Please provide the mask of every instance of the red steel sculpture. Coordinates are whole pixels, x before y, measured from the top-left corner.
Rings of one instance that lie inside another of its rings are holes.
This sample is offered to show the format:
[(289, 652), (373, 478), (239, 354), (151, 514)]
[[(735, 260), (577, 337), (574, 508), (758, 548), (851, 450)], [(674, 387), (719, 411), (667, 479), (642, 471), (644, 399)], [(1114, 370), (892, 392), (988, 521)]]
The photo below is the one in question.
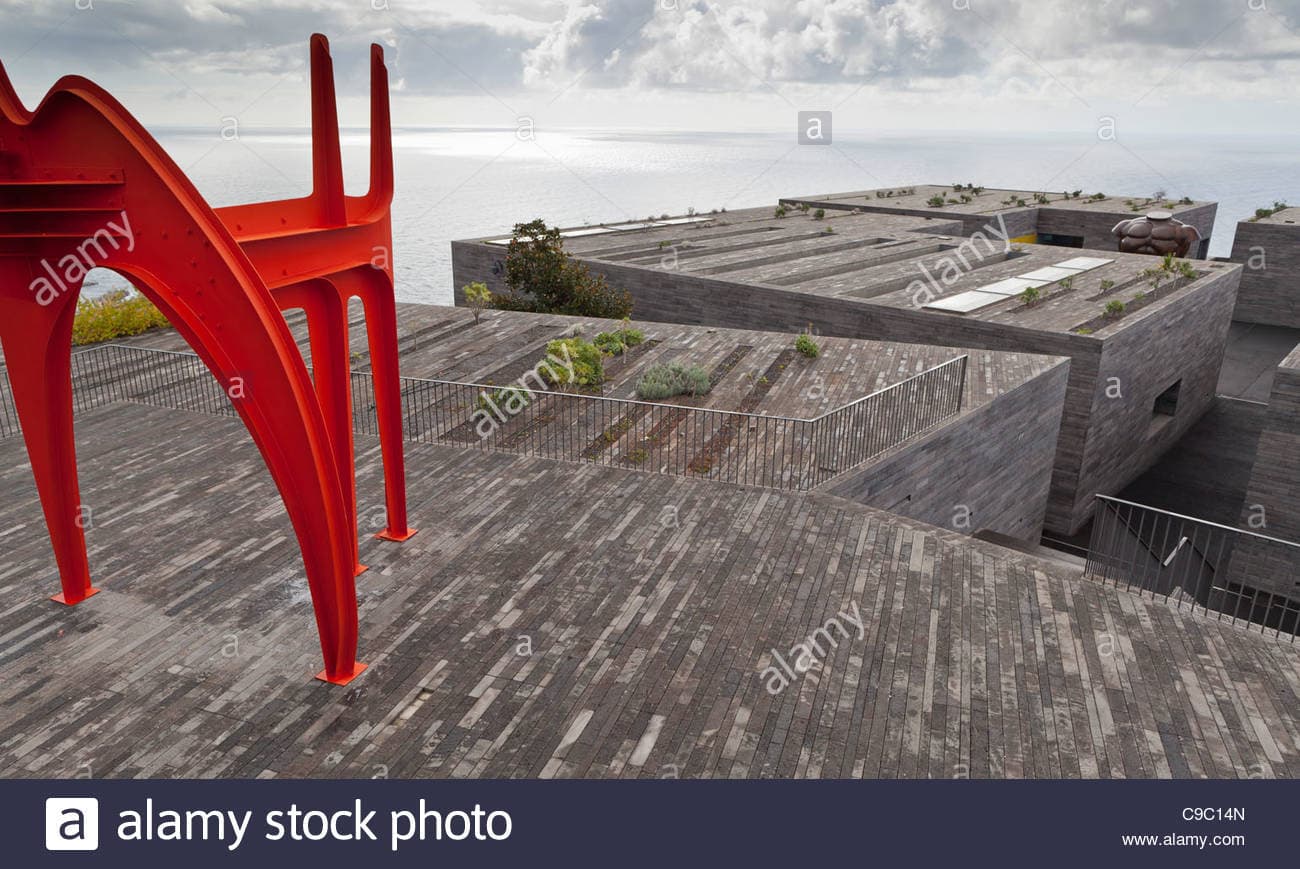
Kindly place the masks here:
[[(223, 386), (264, 458), (296, 532), (309, 583), (325, 665), (318, 678), (345, 685), (366, 667), (356, 660), (358, 629), (355, 576), (359, 574), (348, 311), (353, 296), (364, 306), (384, 469), (387, 527), (377, 537), (401, 542), (413, 534), (407, 523), (390, 213), (393, 177), (387, 74), (380, 46), (371, 46), (371, 185), (365, 196), (345, 196), (331, 60), (326, 38), (315, 34), (310, 41), (314, 188), (307, 198), (213, 209), (147, 131), (107, 91), (76, 75), (59, 79), (34, 113), (25, 109), (0, 66), (0, 336), (15, 402), (61, 578), (59, 601), (72, 606), (93, 595), (81, 517), (72, 414), (71, 331), (84, 271), (99, 266), (121, 273), (159, 308)], [(313, 369), (310, 373), (281, 314), (285, 309), (305, 310)]]

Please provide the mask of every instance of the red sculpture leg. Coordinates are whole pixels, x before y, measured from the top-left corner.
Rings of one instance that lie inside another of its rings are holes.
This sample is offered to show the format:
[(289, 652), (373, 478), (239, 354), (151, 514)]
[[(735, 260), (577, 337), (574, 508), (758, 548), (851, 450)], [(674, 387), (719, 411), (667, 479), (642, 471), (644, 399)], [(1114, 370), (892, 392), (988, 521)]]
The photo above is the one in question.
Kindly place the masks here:
[(52, 599), (72, 606), (100, 591), (91, 584), (85, 540), (83, 512), (78, 483), (73, 425), (70, 356), (69, 350), (76, 299), (80, 286), (70, 287), (48, 305), (34, 303), (29, 285), (33, 278), (32, 263), (20, 258), (0, 258), (0, 336), (13, 395), (60, 575), (62, 591)]
[(403, 408), (399, 373), (396, 307), (391, 285), (387, 273), (368, 267), (363, 267), (340, 275), (335, 278), (340, 290), (359, 297), (364, 306), (377, 418), (384, 472), (387, 527), (374, 536), (380, 539), (399, 542), (410, 539), (417, 532), (408, 525), (402, 426)]
[(308, 327), (314, 384), (329, 430), (337, 468), (347, 501), (351, 527), (350, 539), (354, 564), (354, 575), (359, 576), (369, 568), (359, 562), (356, 490), (354, 464), (354, 437), (350, 359), (350, 346), (346, 304), (329, 282), (317, 280), (277, 290), (276, 298), (282, 309), (299, 308), (304, 311)]

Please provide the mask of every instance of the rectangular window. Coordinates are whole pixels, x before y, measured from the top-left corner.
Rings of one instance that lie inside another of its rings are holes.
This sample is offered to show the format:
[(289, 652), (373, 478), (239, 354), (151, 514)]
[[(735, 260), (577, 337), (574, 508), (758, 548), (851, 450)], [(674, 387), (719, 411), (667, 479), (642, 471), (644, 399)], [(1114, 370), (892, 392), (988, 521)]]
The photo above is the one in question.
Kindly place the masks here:
[(1076, 248), (1084, 248), (1084, 237), (1078, 236), (1039, 232), (1037, 240), (1039, 244), (1057, 246)]

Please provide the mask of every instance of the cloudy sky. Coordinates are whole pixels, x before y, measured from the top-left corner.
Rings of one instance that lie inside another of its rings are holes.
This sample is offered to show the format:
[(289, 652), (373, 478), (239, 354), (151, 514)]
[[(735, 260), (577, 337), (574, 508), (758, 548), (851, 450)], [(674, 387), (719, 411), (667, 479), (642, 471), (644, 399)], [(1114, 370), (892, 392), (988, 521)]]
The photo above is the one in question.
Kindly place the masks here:
[(345, 123), (365, 123), (365, 47), (373, 40), (387, 47), (395, 89), (394, 118), (401, 125), (512, 127), (524, 116), (540, 126), (633, 127), (693, 130), (789, 129), (795, 111), (835, 109), (837, 129), (1084, 130), (1112, 117), (1121, 129), (1247, 133), (1300, 132), (1300, 0), (748, 0), (260, 0), (0, 0), (0, 55), (22, 96), (33, 104), (60, 73), (81, 72), (109, 88), (147, 124), (217, 125), (229, 115), (245, 126), (306, 124), (305, 76), (306, 36), (316, 30), (331, 36)]

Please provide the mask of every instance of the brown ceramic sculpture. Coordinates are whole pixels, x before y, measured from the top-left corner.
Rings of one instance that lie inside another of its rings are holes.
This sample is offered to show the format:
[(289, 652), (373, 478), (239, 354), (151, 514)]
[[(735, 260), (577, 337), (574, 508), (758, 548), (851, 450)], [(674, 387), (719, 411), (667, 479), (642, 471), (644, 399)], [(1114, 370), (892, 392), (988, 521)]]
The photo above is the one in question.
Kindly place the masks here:
[(1121, 221), (1112, 229), (1112, 233), (1118, 240), (1118, 248), (1121, 252), (1149, 254), (1161, 256), (1171, 253), (1180, 258), (1186, 257), (1194, 243), (1200, 240), (1198, 229), (1174, 219), (1171, 212), (1158, 210), (1141, 217)]

